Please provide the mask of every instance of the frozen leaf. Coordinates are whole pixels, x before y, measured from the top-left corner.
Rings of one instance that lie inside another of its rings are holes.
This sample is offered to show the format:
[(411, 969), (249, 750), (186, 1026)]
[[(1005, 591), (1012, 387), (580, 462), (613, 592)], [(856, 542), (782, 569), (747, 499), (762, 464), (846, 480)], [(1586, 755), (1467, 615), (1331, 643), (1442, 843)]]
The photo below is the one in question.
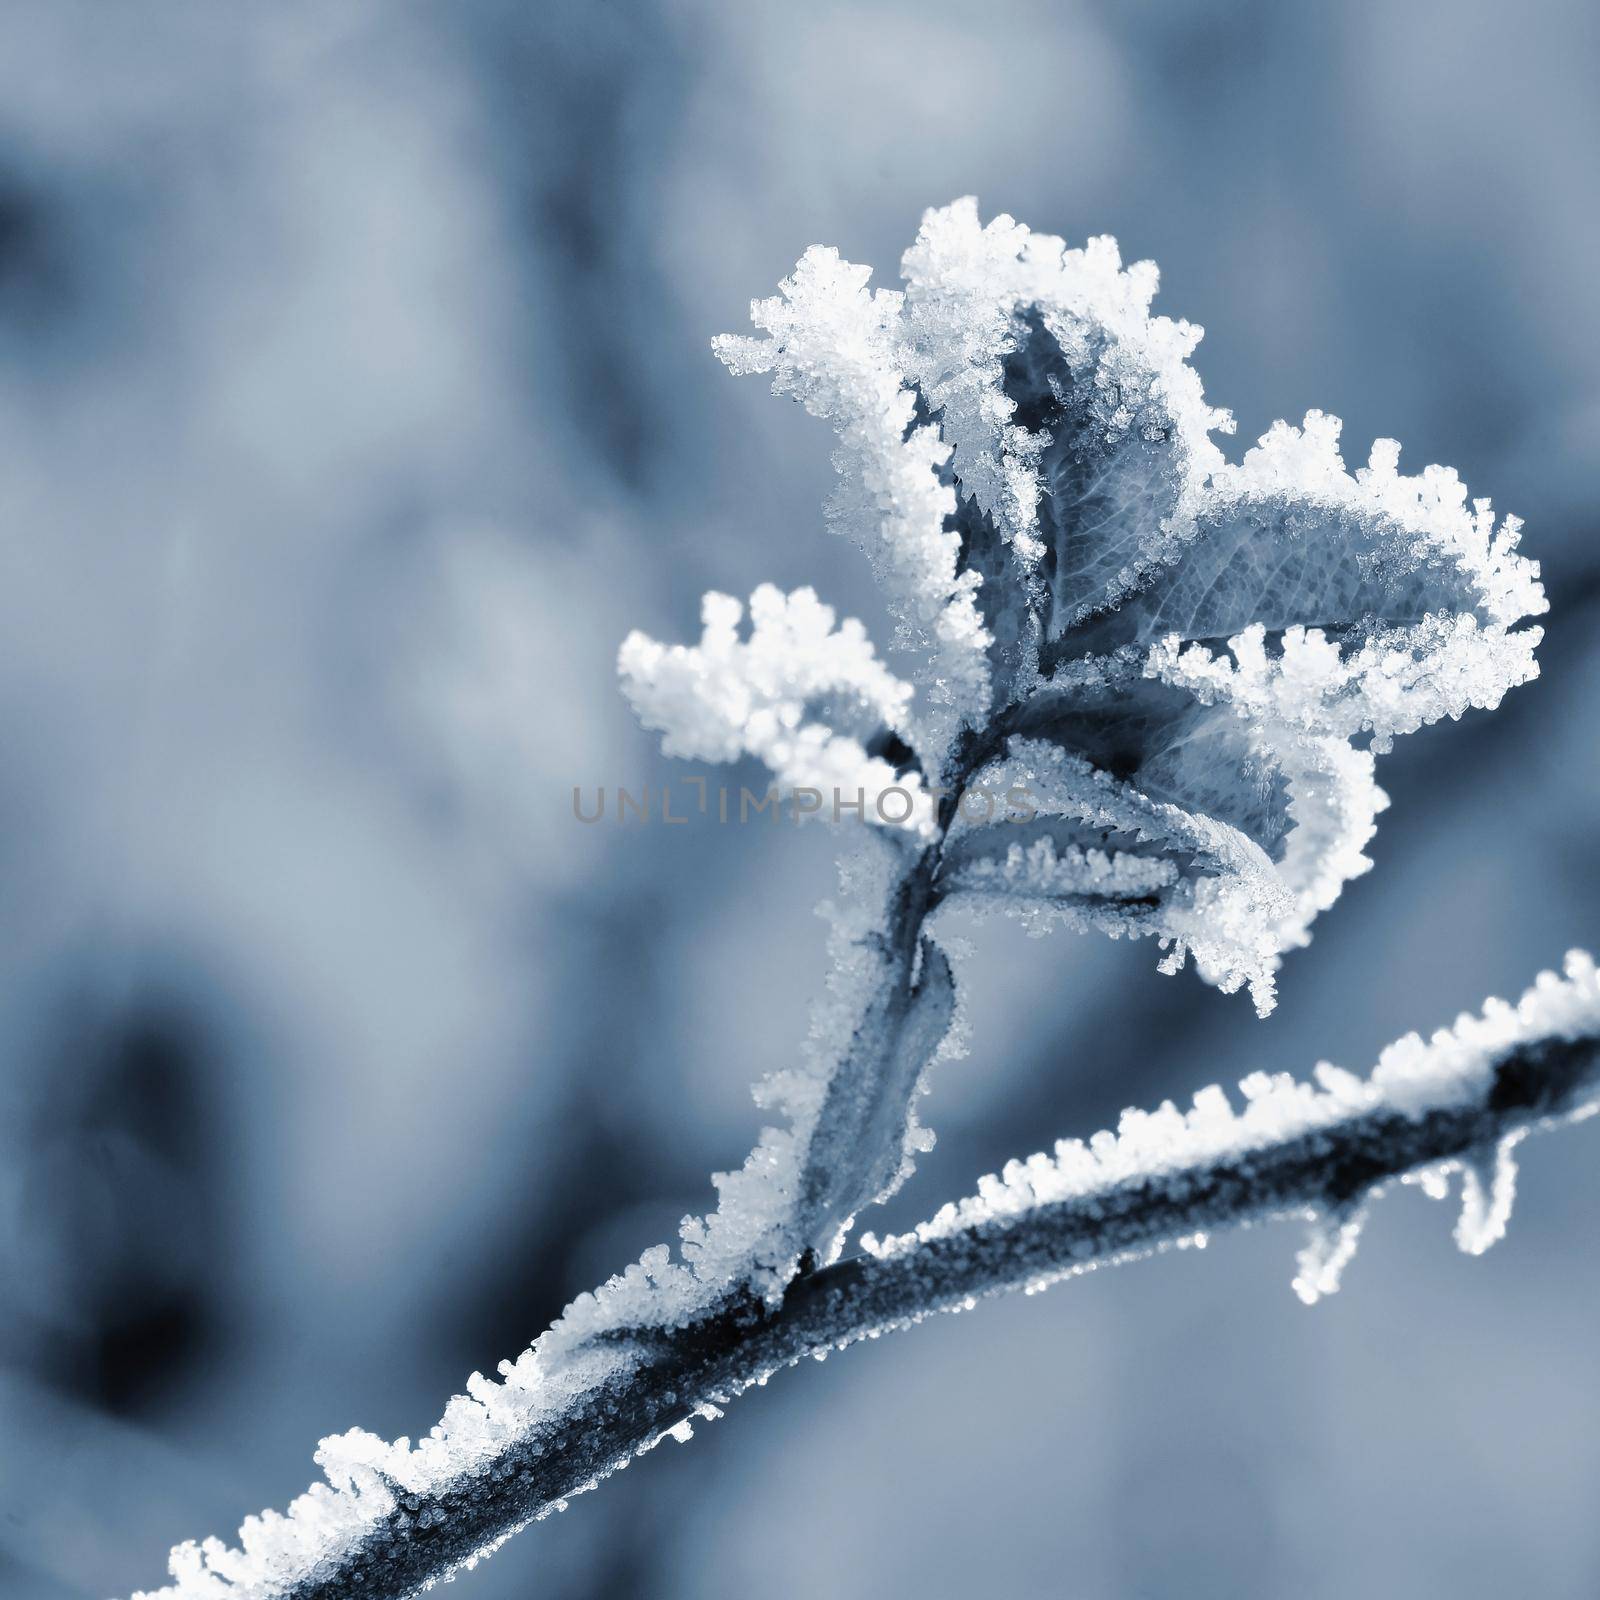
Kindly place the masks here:
[(1189, 464), (1156, 371), (1090, 317), (1033, 307), (1023, 314), (1018, 349), (1005, 364), (1005, 390), (1016, 406), (1014, 421), (1043, 442), (1038, 454), (1042, 600), (1047, 604), (1044, 632), (1052, 642), (1113, 599), (1161, 550), (1172, 529), (1180, 525)]
[(931, 807), (918, 773), (900, 770), (882, 755), (870, 753), (905, 728), (911, 691), (877, 660), (860, 622), (850, 618), (834, 629), (834, 613), (806, 588), (787, 596), (766, 584), (752, 595), (750, 637), (738, 636), (743, 609), (735, 599), (712, 592), (703, 603), (704, 632), (698, 647), (664, 646), (638, 632), (628, 635), (618, 654), (624, 692), (645, 726), (661, 732), (667, 755), (727, 763), (752, 754), (770, 767), (782, 790), (811, 789), (827, 801), (818, 814), (828, 814), (836, 797), (861, 808), (848, 814), (923, 834), (932, 831)]
[(1508, 626), (1545, 608), (1533, 566), (1515, 554), (1520, 524), (1509, 518), (1497, 532), (1486, 500), (1467, 506), (1465, 488), (1450, 470), (1432, 466), (1414, 479), (1397, 473), (1399, 446), (1378, 440), (1364, 469), (1349, 475), (1338, 452), (1339, 419), (1311, 411), (1299, 429), (1278, 422), (1240, 464), (1215, 470), (1196, 505), (1190, 548), (1152, 571), (1115, 607), (1085, 621), (1069, 644), (1075, 653), (1102, 653), (1126, 644), (1149, 644), (1164, 638), (1220, 641), (1254, 625), (1271, 634), (1294, 626), (1338, 630), (1404, 626), (1440, 615), (1468, 615), (1486, 626)]
[(735, 373), (772, 372), (775, 392), (793, 394), (813, 414), (832, 421), (841, 439), (835, 458), (841, 481), (828, 509), (833, 522), (868, 551), (898, 625), (897, 643), (918, 655), (917, 681), (926, 695), (912, 742), (932, 769), (961, 727), (976, 725), (988, 708), (987, 639), (972, 598), (978, 578), (958, 571), (960, 538), (950, 525), (956, 500), (940, 471), (949, 453), (936, 428), (916, 420), (916, 397), (903, 378), (900, 347), (902, 296), (891, 290), (868, 291), (870, 269), (842, 261), (835, 249), (808, 249), (776, 297), (752, 303), (751, 319), (769, 338), (719, 337), (717, 353)]
[(981, 769), (972, 787), (1015, 808), (996, 820), (954, 825), (945, 848), (940, 886), (947, 896), (1020, 910), (1039, 932), (1057, 924), (1125, 936), (1155, 935), (1169, 947), (1168, 971), (1191, 952), (1202, 974), (1228, 992), (1248, 984), (1260, 1010), (1270, 1009), (1281, 929), (1296, 918), (1296, 897), (1267, 853), (1241, 829), (1216, 816), (1156, 799), (1147, 791), (1052, 740), (1012, 739), (1006, 758)]

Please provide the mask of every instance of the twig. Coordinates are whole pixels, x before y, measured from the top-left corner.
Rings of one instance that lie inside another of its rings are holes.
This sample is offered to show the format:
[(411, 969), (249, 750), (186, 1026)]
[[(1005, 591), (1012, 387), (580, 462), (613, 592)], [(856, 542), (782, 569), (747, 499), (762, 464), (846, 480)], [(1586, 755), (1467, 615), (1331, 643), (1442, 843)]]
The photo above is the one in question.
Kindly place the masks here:
[[(858, 1256), (796, 1280), (775, 1312), (752, 1299), (686, 1329), (629, 1335), (616, 1365), (563, 1409), (508, 1446), (487, 1468), (430, 1495), (409, 1495), (393, 1484), (394, 1508), (331, 1569), (282, 1592), (292, 1600), (400, 1599), (496, 1546), (516, 1530), (552, 1511), (670, 1433), (686, 1439), (690, 1417), (719, 1415), (718, 1405), (788, 1365), (1021, 1287), (1036, 1288), (1105, 1264), (1158, 1252), (1216, 1231), (1294, 1215), (1344, 1218), (1369, 1195), (1396, 1179), (1470, 1162), (1535, 1129), (1600, 1110), (1600, 1029), (1573, 1038), (1550, 1032), (1521, 1042), (1440, 1088), (1449, 1102), (1412, 1110), (1375, 1076), (1314, 1092), (1301, 1088), (1302, 1127), (1266, 1144), (1250, 1140), (1250, 1113), (1236, 1120), (1242, 1135), (1230, 1152), (1086, 1187), (1061, 1198), (1009, 1209), (1002, 1194), (1018, 1192), (1018, 1175), (875, 1255)], [(1365, 1108), (1331, 1117), (1329, 1107), (1365, 1100)], [(1114, 1153), (1101, 1136), (1099, 1162), (1112, 1167)]]

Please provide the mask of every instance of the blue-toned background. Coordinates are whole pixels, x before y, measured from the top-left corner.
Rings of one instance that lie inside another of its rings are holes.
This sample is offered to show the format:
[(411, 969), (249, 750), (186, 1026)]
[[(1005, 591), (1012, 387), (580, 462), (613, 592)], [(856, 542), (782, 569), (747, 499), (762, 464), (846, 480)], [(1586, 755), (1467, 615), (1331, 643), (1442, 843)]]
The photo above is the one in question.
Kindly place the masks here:
[[(4, 0), (0, 18), (0, 1594), (94, 1600), (158, 1580), (167, 1548), (304, 1489), (318, 1436), (351, 1425), (416, 1435), (471, 1370), (517, 1352), (573, 1295), (664, 1237), (755, 1136), (746, 1083), (792, 1058), (823, 960), (814, 903), (831, 889), (828, 830), (579, 827), (570, 788), (671, 776), (613, 688), (612, 657), (628, 628), (691, 637), (701, 590), (809, 583), (843, 609), (879, 616), (861, 556), (823, 530), (828, 430), (709, 356), (809, 242), (833, 243), (890, 282), (923, 208), (965, 193), (1075, 243), (1102, 231), (1162, 265), (1161, 308), (1208, 327), (1196, 364), (1249, 443), (1274, 417), (1336, 411), (1355, 457), (1382, 433), (1525, 517), (1553, 599), (1542, 679), (1490, 714), (1407, 738), (1379, 770), (1394, 801), (1359, 879), (1284, 970), (1276, 1015), (1154, 971), (1154, 950), (991, 925), (967, 971), (975, 1041), (926, 1106), (940, 1139), (895, 1214), (914, 1221), (1003, 1159), (1252, 1067), (1365, 1066), (1385, 1040), (1522, 986), (1573, 943), (1600, 944), (1600, 545), (1600, 11), (1570, 3), (1036, 4), (287, 3), (264, 6)], [(1273, 1229), (986, 1308), (775, 1381), (683, 1449), (671, 1444), (462, 1580), (463, 1597), (1044, 1595), (1070, 1597), (1593, 1596), (1600, 1588), (1600, 1145), (1581, 1129), (1532, 1146), (1510, 1239), (1481, 1262), (1454, 1253), (1447, 1213), (1409, 1190), (1380, 1207), (1339, 1297), (1309, 1312), (1289, 1292), (1294, 1230)]]

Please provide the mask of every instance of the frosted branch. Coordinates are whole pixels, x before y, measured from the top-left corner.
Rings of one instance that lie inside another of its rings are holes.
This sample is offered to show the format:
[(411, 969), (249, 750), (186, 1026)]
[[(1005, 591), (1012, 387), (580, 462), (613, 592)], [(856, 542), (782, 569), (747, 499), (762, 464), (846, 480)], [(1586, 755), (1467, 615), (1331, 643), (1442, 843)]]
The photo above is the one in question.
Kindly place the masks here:
[[(1108, 238), (1076, 250), (963, 202), (929, 214), (905, 265), (908, 291), (868, 290), (869, 271), (816, 248), (751, 316), (764, 338), (723, 338), (715, 348), (734, 372), (762, 372), (839, 432), (833, 518), (870, 553), (912, 670), (904, 681), (809, 591), (756, 590), (746, 637), (739, 602), (708, 595), (699, 644), (674, 648), (631, 634), (618, 656), (624, 691), (665, 752), (713, 762), (755, 755), (785, 784), (846, 795), (873, 826), (854, 829), (829, 921), (832, 966), (801, 1064), (762, 1085), (758, 1099), (781, 1114), (738, 1172), (717, 1175), (718, 1208), (683, 1223), (681, 1260), (663, 1244), (573, 1306), (495, 1381), (475, 1373), (426, 1440), (389, 1443), (358, 1430), (324, 1440), (317, 1457), (328, 1477), (289, 1509), (246, 1522), (240, 1548), (181, 1546), (171, 1566), (183, 1600), (272, 1600), (407, 1595), (481, 1556), (513, 1532), (781, 1366), (997, 1293), (1291, 1213), (1314, 1221), (1294, 1284), (1308, 1302), (1336, 1287), (1374, 1193), (1403, 1177), (1439, 1193), (1462, 1172), (1461, 1246), (1481, 1251), (1504, 1230), (1512, 1198), (1514, 1144), (1536, 1125), (1596, 1109), (1600, 988), (1589, 960), (1451, 1031), (1391, 1046), (1368, 1081), (1319, 1067), (1316, 1086), (1253, 1074), (1238, 1113), (1219, 1089), (1011, 1166), (919, 1229), (833, 1266), (859, 1210), (896, 1188), (925, 1139), (913, 1114), (924, 1071), (959, 1036), (951, 966), (926, 930), (941, 901), (963, 897), (1117, 935), (1157, 935), (1173, 972), (1192, 954), (1204, 979), (1270, 1009), (1278, 965), (1358, 871), (1384, 800), (1373, 765), (1395, 736), (1497, 701), (1532, 676), (1543, 594), (1517, 533), (1441, 467), (1402, 478), (1391, 442), (1348, 473), (1331, 416), (1276, 427), (1234, 467), (1208, 438), (1226, 425), (1188, 363), (1200, 330), (1150, 314), (1154, 266), (1124, 266)], [(901, 821), (865, 814), (893, 786), (913, 802)]]
[[(186, 1546), (174, 1553), (175, 1595), (213, 1600), (398, 1600), (475, 1561), (523, 1526), (552, 1512), (669, 1435), (686, 1442), (695, 1418), (715, 1418), (728, 1399), (795, 1363), (1018, 1288), (1036, 1289), (1096, 1267), (1203, 1241), (1213, 1232), (1293, 1215), (1318, 1219), (1319, 1232), (1301, 1258), (1296, 1287), (1308, 1301), (1332, 1287), (1369, 1199), (1395, 1181), (1416, 1181), (1437, 1193), (1453, 1168), (1467, 1173), (1458, 1243), (1477, 1252), (1503, 1229), (1510, 1198), (1510, 1148), (1530, 1132), (1600, 1110), (1600, 980), (1589, 957), (1570, 956), (1565, 980), (1546, 973), (1515, 1008), (1496, 1001), (1425, 1042), (1414, 1034), (1387, 1049), (1369, 1080), (1320, 1066), (1315, 1087), (1257, 1073), (1244, 1081), (1242, 1113), (1218, 1089), (1202, 1090), (1187, 1116), (1172, 1107), (1125, 1115), (1120, 1130), (1012, 1166), (915, 1232), (794, 1281), (777, 1309), (746, 1293), (686, 1327), (602, 1333), (547, 1360), (546, 1341), (504, 1368), (504, 1385), (474, 1378), (433, 1437), (415, 1450), (357, 1435), (326, 1441), (319, 1455), (333, 1480), (298, 1502), (288, 1517), (247, 1523), (242, 1552)], [(430, 1446), (459, 1465), (429, 1480), (417, 1464)]]

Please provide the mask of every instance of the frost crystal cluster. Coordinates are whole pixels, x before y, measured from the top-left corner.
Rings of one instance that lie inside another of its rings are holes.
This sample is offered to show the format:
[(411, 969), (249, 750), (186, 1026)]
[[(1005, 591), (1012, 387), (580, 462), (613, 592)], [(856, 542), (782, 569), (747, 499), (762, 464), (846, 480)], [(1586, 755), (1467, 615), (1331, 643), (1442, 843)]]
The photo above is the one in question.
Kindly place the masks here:
[(1384, 801), (1373, 765), (1396, 736), (1498, 700), (1533, 675), (1544, 596), (1516, 535), (1442, 467), (1405, 477), (1387, 440), (1350, 473), (1330, 416), (1277, 425), (1235, 464), (1212, 441), (1231, 427), (1188, 364), (1201, 330), (1151, 314), (1155, 267), (1123, 264), (1109, 238), (1073, 251), (1002, 216), (984, 227), (970, 199), (929, 213), (903, 264), (905, 290), (871, 289), (868, 270), (817, 247), (752, 315), (760, 336), (719, 338), (716, 352), (735, 373), (760, 373), (836, 430), (839, 480), (828, 514), (870, 557), (894, 622), (890, 665), (809, 589), (705, 599), (699, 643), (672, 647), (632, 633), (618, 656), (623, 690), (667, 754), (709, 763), (756, 757), (781, 785), (848, 806), (837, 899), (824, 906), (833, 964), (799, 1061), (756, 1091), (774, 1117), (740, 1170), (715, 1176), (719, 1205), (574, 1305), (496, 1380), (474, 1374), (427, 1440), (386, 1442), (357, 1430), (322, 1441), (326, 1480), (288, 1510), (246, 1521), (238, 1550), (212, 1540), (174, 1552), (172, 1595), (191, 1600), (301, 1600), (408, 1595), (457, 1570), (601, 1478), (784, 1365), (976, 1300), (1274, 1216), (1308, 1215), (1314, 1230), (1294, 1283), (1307, 1302), (1335, 1288), (1373, 1194), (1400, 1179), (1440, 1194), (1461, 1173), (1461, 1245), (1482, 1250), (1506, 1225), (1518, 1138), (1596, 1107), (1600, 984), (1585, 957), (1511, 1007), (1391, 1047), (1368, 1080), (1322, 1066), (1314, 1086), (1256, 1073), (1239, 1110), (1216, 1088), (1008, 1168), (916, 1231), (840, 1259), (859, 1212), (893, 1191), (931, 1140), (914, 1113), (930, 1066), (964, 1047), (960, 1004), (939, 929), (946, 906), (1018, 912), (1039, 932), (1055, 925), (1158, 940), (1169, 972), (1192, 958), (1203, 979), (1270, 1009), (1279, 965), (1357, 872)]

